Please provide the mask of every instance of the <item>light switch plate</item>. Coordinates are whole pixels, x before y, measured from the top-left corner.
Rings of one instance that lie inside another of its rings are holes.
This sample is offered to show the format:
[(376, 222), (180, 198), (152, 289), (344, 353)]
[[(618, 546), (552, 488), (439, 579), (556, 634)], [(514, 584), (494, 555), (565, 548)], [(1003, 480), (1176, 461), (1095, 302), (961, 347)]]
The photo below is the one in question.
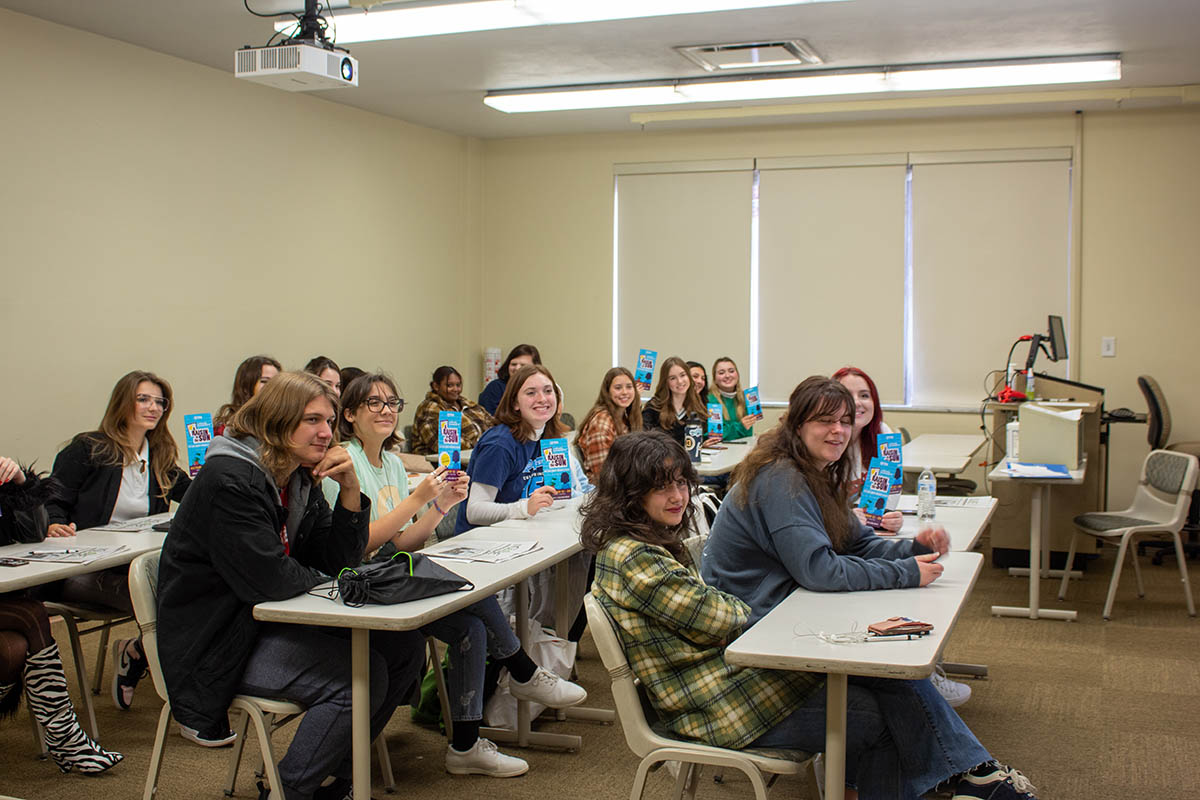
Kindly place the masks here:
[(1100, 357), (1115, 357), (1116, 353), (1116, 337), (1102, 337)]

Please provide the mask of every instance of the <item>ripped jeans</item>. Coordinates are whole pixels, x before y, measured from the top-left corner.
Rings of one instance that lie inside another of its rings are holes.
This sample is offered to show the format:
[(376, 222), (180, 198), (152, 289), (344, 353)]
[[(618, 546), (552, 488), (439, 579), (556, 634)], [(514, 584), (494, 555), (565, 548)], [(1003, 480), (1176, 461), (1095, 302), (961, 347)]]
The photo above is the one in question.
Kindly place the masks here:
[(477, 721), (482, 719), (486, 657), (505, 659), (517, 653), (522, 647), (495, 597), (489, 597), (422, 627), (421, 633), (435, 637), (448, 645), (449, 666), (446, 680), (452, 721)]

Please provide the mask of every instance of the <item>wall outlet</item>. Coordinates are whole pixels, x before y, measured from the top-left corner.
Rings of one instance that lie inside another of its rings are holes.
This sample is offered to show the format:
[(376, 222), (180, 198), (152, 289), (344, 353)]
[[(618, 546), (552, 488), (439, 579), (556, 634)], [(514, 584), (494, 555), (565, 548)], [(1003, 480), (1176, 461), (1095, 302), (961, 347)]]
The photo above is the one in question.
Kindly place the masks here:
[(1102, 337), (1100, 353), (1101, 357), (1115, 357), (1116, 353), (1116, 337)]

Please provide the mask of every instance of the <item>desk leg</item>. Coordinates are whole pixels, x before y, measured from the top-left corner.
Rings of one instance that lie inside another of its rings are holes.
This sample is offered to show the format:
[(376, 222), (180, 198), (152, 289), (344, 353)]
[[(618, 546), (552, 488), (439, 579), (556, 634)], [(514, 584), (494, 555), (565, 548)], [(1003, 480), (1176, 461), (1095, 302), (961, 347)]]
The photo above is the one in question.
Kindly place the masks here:
[(370, 718), (369, 639), (369, 629), (354, 628), (351, 632), (352, 688), (352, 747), (354, 800), (370, 800), (371, 779), (370, 764), (371, 753)]
[[(527, 636), (529, 617), (529, 589), (527, 580), (523, 580), (516, 586), (516, 613), (518, 628), (520, 634), (522, 647), (527, 651), (530, 644), (527, 640)], [(526, 748), (529, 744), (529, 735), (531, 731), (529, 702), (525, 700), (517, 700), (517, 744)]]
[(845, 783), (846, 735), (848, 679), (846, 674), (829, 673), (827, 677), (827, 705), (825, 771), (825, 800), (844, 800)]
[(1031, 619), (1045, 618), (1067, 620), (1076, 620), (1077, 612), (1072, 610), (1042, 609), (1039, 606), (1040, 581), (1043, 544), (1043, 509), (1046, 487), (1042, 484), (1033, 484), (1031, 496), (1031, 527), (1029, 584), (1029, 606), (1025, 608), (1002, 606), (992, 606), (992, 614), (998, 616), (1023, 617)]
[[(1042, 503), (1040, 537), (1042, 541), (1041, 554), (1040, 577), (1045, 578), (1063, 578), (1064, 570), (1050, 569), (1050, 499), (1050, 495), (1044, 494), (1045, 490), (1043, 487), (1038, 487), (1043, 493)], [(1025, 577), (1031, 574), (1030, 569), (1026, 568), (1014, 567), (1009, 569), (1010, 576), (1019, 577)], [(1068, 579), (1082, 579), (1082, 572), (1075, 570), (1071, 570), (1068, 574)]]

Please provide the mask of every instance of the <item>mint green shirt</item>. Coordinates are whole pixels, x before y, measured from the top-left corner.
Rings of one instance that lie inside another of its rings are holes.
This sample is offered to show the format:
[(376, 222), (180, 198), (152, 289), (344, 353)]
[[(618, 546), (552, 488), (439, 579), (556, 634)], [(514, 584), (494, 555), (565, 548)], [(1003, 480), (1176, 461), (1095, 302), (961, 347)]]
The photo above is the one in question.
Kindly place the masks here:
[[(382, 454), (382, 468), (377, 468), (371, 465), (360, 442), (355, 439), (342, 444), (350, 455), (363, 494), (371, 501), (370, 518), (372, 522), (398, 507), (409, 495), (407, 472), (401, 460), (395, 455), (385, 450)], [(322, 480), (322, 490), (331, 507), (335, 505), (341, 486), (331, 478)]]

